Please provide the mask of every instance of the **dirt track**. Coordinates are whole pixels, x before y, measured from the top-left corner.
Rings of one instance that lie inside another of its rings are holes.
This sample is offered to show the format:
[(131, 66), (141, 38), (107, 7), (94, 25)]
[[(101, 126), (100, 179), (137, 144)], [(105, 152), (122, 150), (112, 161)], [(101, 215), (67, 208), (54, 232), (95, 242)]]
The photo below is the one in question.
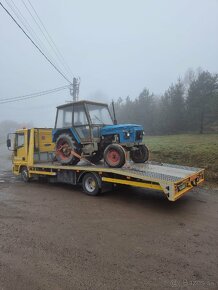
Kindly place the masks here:
[(106, 194), (100, 197), (87, 197), (79, 188), (63, 185), (56, 185), (35, 182), (27, 184), (13, 177), (7, 172), (3, 172), (0, 178), (0, 201), (0, 289), (33, 289), (153, 289), (165, 289), (183, 287), (187, 287), (191, 289), (218, 289), (218, 232), (217, 228), (218, 210), (218, 190), (196, 189), (175, 203), (168, 202), (161, 193), (142, 190), (128, 189)]

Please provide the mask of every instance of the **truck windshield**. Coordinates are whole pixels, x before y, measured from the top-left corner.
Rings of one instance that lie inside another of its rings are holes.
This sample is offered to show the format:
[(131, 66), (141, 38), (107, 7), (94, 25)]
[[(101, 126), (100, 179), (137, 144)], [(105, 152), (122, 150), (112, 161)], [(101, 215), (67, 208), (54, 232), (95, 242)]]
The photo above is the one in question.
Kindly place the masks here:
[(92, 104), (87, 104), (88, 110), (92, 124), (94, 124), (99, 125), (97, 124), (104, 125), (112, 125), (113, 123), (112, 119), (107, 106), (106, 105)]

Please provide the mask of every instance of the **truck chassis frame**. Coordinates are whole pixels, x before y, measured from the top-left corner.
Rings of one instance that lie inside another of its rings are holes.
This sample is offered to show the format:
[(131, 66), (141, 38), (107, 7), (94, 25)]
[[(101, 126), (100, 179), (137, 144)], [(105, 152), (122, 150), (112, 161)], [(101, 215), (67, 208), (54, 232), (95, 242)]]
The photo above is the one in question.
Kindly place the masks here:
[[(129, 161), (121, 168), (109, 168), (103, 162), (95, 166), (81, 160), (76, 166), (65, 165), (61, 165), (57, 162), (53, 161), (50, 157), (45, 161), (41, 160), (35, 160), (34, 156), (40, 156), (42, 149), (44, 154), (52, 157), (54, 144), (48, 142), (51, 138), (51, 129), (43, 129), (33, 128), (31, 129), (21, 129), (17, 134), (23, 133), (26, 137), (23, 150), (24, 157), (13, 156), (13, 172), (16, 176), (21, 174), (25, 182), (36, 177), (46, 177), (52, 182), (59, 182), (68, 183), (73, 185), (82, 184), (84, 191), (90, 195), (97, 195), (106, 189), (112, 189), (114, 185), (126, 185), (140, 188), (151, 189), (162, 191), (169, 201), (175, 201), (181, 197), (187, 192), (204, 181), (204, 169), (163, 163), (147, 162), (143, 164), (137, 164)], [(38, 146), (36, 151), (36, 145)]]

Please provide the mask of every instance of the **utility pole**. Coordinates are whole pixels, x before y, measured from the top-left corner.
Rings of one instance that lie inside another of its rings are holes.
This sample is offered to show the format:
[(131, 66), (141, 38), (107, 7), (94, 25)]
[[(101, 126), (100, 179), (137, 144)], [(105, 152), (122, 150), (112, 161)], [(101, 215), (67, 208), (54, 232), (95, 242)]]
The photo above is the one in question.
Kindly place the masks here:
[(75, 102), (79, 100), (79, 92), (80, 82), (80, 78), (75, 78), (74, 76), (73, 81), (73, 82), (70, 86), (70, 94), (73, 98), (73, 102)]

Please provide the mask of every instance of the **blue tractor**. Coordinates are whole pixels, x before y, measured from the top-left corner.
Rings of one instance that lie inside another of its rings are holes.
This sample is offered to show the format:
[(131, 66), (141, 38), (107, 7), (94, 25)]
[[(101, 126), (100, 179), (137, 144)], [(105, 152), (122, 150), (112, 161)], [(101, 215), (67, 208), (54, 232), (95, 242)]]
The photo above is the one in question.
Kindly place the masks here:
[(147, 147), (142, 143), (144, 133), (142, 125), (128, 124), (117, 124), (116, 120), (114, 115), (114, 122), (107, 104), (88, 101), (79, 101), (59, 106), (57, 108), (55, 127), (53, 130), (53, 141), (56, 145), (55, 150), (57, 159), (61, 164), (68, 165), (70, 164), (75, 165), (80, 161), (80, 157), (85, 158), (94, 164), (103, 159), (108, 166), (116, 168), (121, 167), (125, 164), (127, 154), (136, 163), (145, 163), (148, 159), (149, 153)]

